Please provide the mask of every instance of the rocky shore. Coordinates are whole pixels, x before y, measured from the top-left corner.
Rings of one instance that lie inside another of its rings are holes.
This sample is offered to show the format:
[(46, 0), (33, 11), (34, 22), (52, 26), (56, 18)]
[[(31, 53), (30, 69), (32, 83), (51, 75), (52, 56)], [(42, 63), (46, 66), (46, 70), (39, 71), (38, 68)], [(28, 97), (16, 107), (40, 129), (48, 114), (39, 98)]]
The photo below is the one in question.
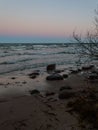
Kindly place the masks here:
[(48, 66), (47, 65), (46, 72), (42, 73), (41, 74), (40, 70), (35, 70), (25, 75), (17, 76), (16, 75), (12, 76), (1, 76), (0, 79), (0, 89), (1, 87), (0, 96), (0, 130), (97, 130), (98, 128), (98, 70), (97, 66), (92, 65), (82, 66), (81, 68), (75, 69), (70, 69), (69, 72), (66, 72), (65, 69), (56, 69), (56, 65), (53, 64)]

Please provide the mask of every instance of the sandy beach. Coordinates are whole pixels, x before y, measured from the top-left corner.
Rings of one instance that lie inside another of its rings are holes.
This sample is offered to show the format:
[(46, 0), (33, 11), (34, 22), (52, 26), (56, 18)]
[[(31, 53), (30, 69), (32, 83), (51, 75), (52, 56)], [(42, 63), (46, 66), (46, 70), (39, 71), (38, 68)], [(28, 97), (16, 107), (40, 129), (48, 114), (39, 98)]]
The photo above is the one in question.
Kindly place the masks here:
[[(68, 76), (62, 80), (56, 80), (50, 81), (52, 80), (46, 80), (46, 77), (52, 74), (45, 72), (36, 76), (36, 77), (31, 78), (30, 75), (12, 76), (1, 76), (0, 79), (0, 85), (1, 89), (0, 94), (0, 130), (80, 130), (82, 129), (79, 123), (78, 117), (76, 113), (72, 112), (74, 113), (69, 112), (70, 108), (67, 107), (68, 103), (78, 98), (78, 97), (87, 95), (88, 91), (92, 88), (97, 91), (98, 84), (98, 80), (96, 77), (91, 79), (89, 79), (89, 75), (91, 74), (92, 69), (88, 70), (83, 69), (80, 71), (73, 70), (68, 74), (67, 75), (64, 71), (59, 74), (61, 76), (65, 74)], [(83, 129), (83, 130), (87, 130), (86, 125)]]
[(98, 0), (53, 0), (0, 0), (0, 68), (0, 130), (98, 130), (98, 4)]

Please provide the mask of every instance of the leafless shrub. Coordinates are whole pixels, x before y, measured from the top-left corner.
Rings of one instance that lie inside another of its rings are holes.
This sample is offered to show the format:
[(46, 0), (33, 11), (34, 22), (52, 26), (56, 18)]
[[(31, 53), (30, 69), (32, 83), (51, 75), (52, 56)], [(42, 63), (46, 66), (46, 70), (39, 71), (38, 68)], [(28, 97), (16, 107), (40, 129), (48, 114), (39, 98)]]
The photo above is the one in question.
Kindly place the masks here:
[(75, 33), (77, 32), (73, 32), (73, 37), (78, 44), (80, 49), (81, 49), (81, 52), (87, 55), (92, 56), (98, 57), (98, 7), (95, 11), (94, 26), (95, 27), (93, 32), (88, 31), (85, 37), (86, 38), (82, 38), (82, 36), (77, 34)]

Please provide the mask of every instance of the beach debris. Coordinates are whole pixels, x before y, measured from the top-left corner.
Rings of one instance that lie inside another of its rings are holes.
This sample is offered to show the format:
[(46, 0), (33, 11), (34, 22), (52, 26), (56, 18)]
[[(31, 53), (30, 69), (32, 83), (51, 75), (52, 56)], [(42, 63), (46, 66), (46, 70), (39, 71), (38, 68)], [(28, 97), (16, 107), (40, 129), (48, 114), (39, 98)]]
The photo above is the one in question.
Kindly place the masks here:
[(29, 91), (31, 95), (36, 94), (40, 94), (40, 92), (38, 90), (34, 89), (35, 90), (31, 90)]
[(56, 64), (49, 64), (46, 69), (48, 73), (54, 72), (56, 68)]
[(62, 86), (60, 89), (60, 91), (66, 90), (70, 90), (73, 89), (69, 86)]
[(52, 74), (46, 77), (46, 80), (51, 80), (49, 81), (58, 80), (63, 80), (63, 76), (59, 74), (55, 73), (53, 74)]
[(63, 90), (63, 92), (62, 90), (59, 94), (59, 99), (67, 99), (71, 98), (75, 96), (75, 92), (71, 92)]

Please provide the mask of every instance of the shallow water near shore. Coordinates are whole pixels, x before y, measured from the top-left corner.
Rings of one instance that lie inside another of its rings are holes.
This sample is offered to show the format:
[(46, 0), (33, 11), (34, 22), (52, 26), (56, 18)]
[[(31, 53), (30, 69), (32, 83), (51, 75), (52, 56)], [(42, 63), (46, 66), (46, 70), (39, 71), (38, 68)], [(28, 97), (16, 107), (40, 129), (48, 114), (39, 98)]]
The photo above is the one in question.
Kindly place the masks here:
[[(65, 74), (67, 74), (69, 73), (71, 69), (78, 69), (76, 68), (81, 66), (77, 66), (79, 58), (79, 46), (76, 44), (69, 44), (65, 43), (67, 44), (0, 44), (0, 95), (3, 96), (12, 96), (27, 95), (31, 94), (28, 92), (33, 89), (37, 89), (43, 93), (49, 91), (53, 91), (55, 92), (59, 90), (59, 88), (63, 86), (64, 83), (65, 85), (65, 81), (51, 82), (47, 82), (46, 79), (47, 74), (46, 72), (46, 68), (48, 64), (56, 64), (56, 68), (59, 69), (63, 69)], [(30, 79), (28, 75), (28, 74), (33, 72), (35, 70), (39, 70), (40, 72), (40, 76), (39, 76), (35, 79)], [(82, 58), (83, 65), (85, 61), (87, 61), (86, 64), (90, 59), (86, 56)], [(12, 79), (12, 77), (15, 77), (15, 79)], [(66, 84), (69, 85), (69, 83)], [(57, 85), (58, 87), (58, 88), (56, 87)]]
[[(22, 74), (26, 74), (24, 73), (28, 72), (33, 69), (38, 69), (44, 71), (45, 71), (46, 66), (49, 64), (57, 64), (60, 68), (64, 67), (68, 69), (70, 67), (75, 67), (77, 64), (79, 60), (79, 46), (76, 44), (67, 44), (69, 43), (63, 44), (18, 44), (12, 43), (14, 44), (0, 44), (0, 76), (5, 75)], [(81, 60), (85, 61), (87, 60), (85, 55), (85, 57)]]

